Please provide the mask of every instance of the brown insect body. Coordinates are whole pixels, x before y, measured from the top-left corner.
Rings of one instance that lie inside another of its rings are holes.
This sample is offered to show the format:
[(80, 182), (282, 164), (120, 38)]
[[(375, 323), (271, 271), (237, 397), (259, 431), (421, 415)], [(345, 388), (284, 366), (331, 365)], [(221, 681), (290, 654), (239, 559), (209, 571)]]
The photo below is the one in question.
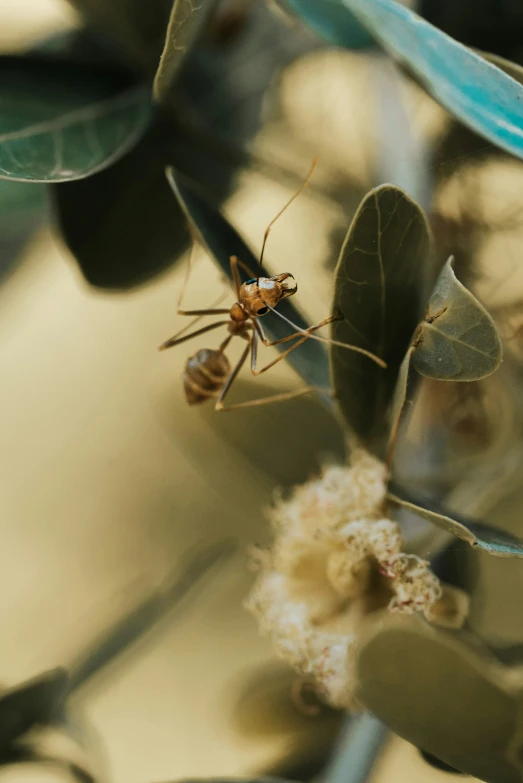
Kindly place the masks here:
[[(232, 336), (238, 336), (250, 342), (252, 329), (251, 319), (268, 312), (266, 302), (272, 306), (297, 291), (294, 279), (289, 273), (284, 273), (271, 278), (261, 278), (243, 284), (240, 288), (239, 300), (230, 307), (228, 329), (230, 335), (217, 350), (203, 348), (187, 360), (182, 378), (186, 400), (190, 405), (199, 404), (220, 394), (231, 371), (231, 366), (224, 352)], [(286, 282), (292, 279), (292, 283)]]
[(218, 394), (221, 390), (231, 370), (230, 363), (223, 351), (203, 348), (187, 360), (182, 378), (186, 400), (188, 404), (192, 405), (201, 403)]

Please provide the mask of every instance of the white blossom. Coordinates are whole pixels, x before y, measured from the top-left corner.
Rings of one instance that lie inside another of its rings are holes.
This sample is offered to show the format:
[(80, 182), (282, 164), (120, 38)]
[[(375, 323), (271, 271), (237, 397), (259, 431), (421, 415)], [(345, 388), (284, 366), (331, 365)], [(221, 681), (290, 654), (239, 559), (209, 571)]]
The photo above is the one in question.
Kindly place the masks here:
[(259, 574), (246, 605), (256, 616), (262, 630), (271, 634), (276, 652), (299, 672), (314, 682), (319, 694), (334, 707), (346, 708), (355, 706), (354, 692), (353, 651), (361, 621), (376, 610), (387, 608), (392, 612), (422, 612), (428, 620), (435, 618), (434, 607), (442, 596), (442, 586), (425, 561), (415, 555), (403, 553), (404, 544), (399, 525), (385, 515), (387, 468), (364, 450), (354, 452), (351, 466), (329, 466), (316, 478), (296, 488), (288, 500), (278, 499), (270, 513), (274, 534), (272, 550), (255, 550)]

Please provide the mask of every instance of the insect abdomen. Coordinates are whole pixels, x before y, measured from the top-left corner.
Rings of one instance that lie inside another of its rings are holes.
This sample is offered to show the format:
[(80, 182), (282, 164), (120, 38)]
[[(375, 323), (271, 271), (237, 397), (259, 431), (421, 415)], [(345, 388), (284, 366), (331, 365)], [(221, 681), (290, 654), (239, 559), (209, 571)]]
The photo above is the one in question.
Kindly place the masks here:
[(216, 395), (223, 387), (226, 379), (231, 371), (230, 364), (226, 356), (218, 350), (202, 349), (187, 360), (183, 376), (184, 391), (188, 404), (199, 404)]

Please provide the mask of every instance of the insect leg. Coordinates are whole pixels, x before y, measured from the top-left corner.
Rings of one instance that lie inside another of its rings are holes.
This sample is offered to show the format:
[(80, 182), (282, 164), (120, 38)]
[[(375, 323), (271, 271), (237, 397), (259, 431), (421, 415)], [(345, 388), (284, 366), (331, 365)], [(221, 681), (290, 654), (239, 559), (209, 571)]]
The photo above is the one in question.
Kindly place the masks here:
[[(326, 389), (319, 387), (308, 386), (289, 392), (279, 393), (261, 398), (241, 402), (226, 406), (223, 405), (223, 401), (234, 379), (247, 358), (249, 350), (251, 350), (251, 370), (254, 372), (257, 354), (257, 343), (258, 335), (254, 333), (249, 344), (242, 355), (237, 365), (231, 374), (224, 388), (216, 405), (215, 410), (220, 411), (226, 411), (257, 406), (290, 400), (311, 392), (324, 392), (331, 393), (330, 389)], [(274, 364), (275, 362), (261, 370), (262, 372)], [(296, 346), (293, 346), (287, 353)], [(281, 358), (285, 358), (283, 354)]]
[[(301, 344), (304, 340), (308, 339), (308, 335), (318, 329), (319, 329), (337, 319), (337, 316), (333, 316), (331, 315), (317, 324), (302, 331), (298, 331), (278, 340), (272, 341), (267, 340), (264, 334), (262, 338), (261, 337), (263, 343), (266, 347), (270, 347), (281, 344), (288, 341), (299, 337), (303, 338), (296, 344)], [(259, 323), (260, 329), (261, 331), (261, 326)]]
[(184, 310), (182, 307), (182, 303), (189, 281), (191, 271), (193, 254), (196, 246), (196, 241), (193, 235), (191, 250), (190, 250), (184, 281), (177, 305), (177, 314), (188, 316), (200, 316), (216, 314), (227, 314), (230, 309), (216, 309), (215, 305), (221, 302), (226, 297), (227, 293), (222, 294), (213, 302), (209, 308), (193, 310)]
[(163, 343), (159, 346), (158, 350), (164, 350), (184, 342), (204, 333), (225, 325), (229, 324), (229, 320), (225, 320), (213, 323), (195, 331), (180, 337), (176, 335)]

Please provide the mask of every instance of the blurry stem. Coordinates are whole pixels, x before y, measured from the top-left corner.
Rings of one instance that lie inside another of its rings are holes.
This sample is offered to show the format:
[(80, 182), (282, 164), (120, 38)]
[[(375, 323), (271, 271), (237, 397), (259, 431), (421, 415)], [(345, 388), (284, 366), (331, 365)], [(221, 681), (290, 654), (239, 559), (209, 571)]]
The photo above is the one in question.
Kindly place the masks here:
[(125, 652), (169, 612), (180, 605), (183, 601), (217, 565), (221, 564), (234, 553), (236, 546), (233, 540), (224, 540), (198, 550), (181, 574), (178, 569), (166, 583), (141, 604), (130, 612), (103, 636), (89, 646), (89, 649), (70, 667), (70, 693), (83, 686), (102, 671), (120, 655)]
[(347, 718), (339, 738), (338, 747), (323, 777), (322, 783), (365, 783), (368, 779), (372, 772), (381, 750), (387, 738), (388, 731), (383, 723), (368, 712), (356, 718)]

